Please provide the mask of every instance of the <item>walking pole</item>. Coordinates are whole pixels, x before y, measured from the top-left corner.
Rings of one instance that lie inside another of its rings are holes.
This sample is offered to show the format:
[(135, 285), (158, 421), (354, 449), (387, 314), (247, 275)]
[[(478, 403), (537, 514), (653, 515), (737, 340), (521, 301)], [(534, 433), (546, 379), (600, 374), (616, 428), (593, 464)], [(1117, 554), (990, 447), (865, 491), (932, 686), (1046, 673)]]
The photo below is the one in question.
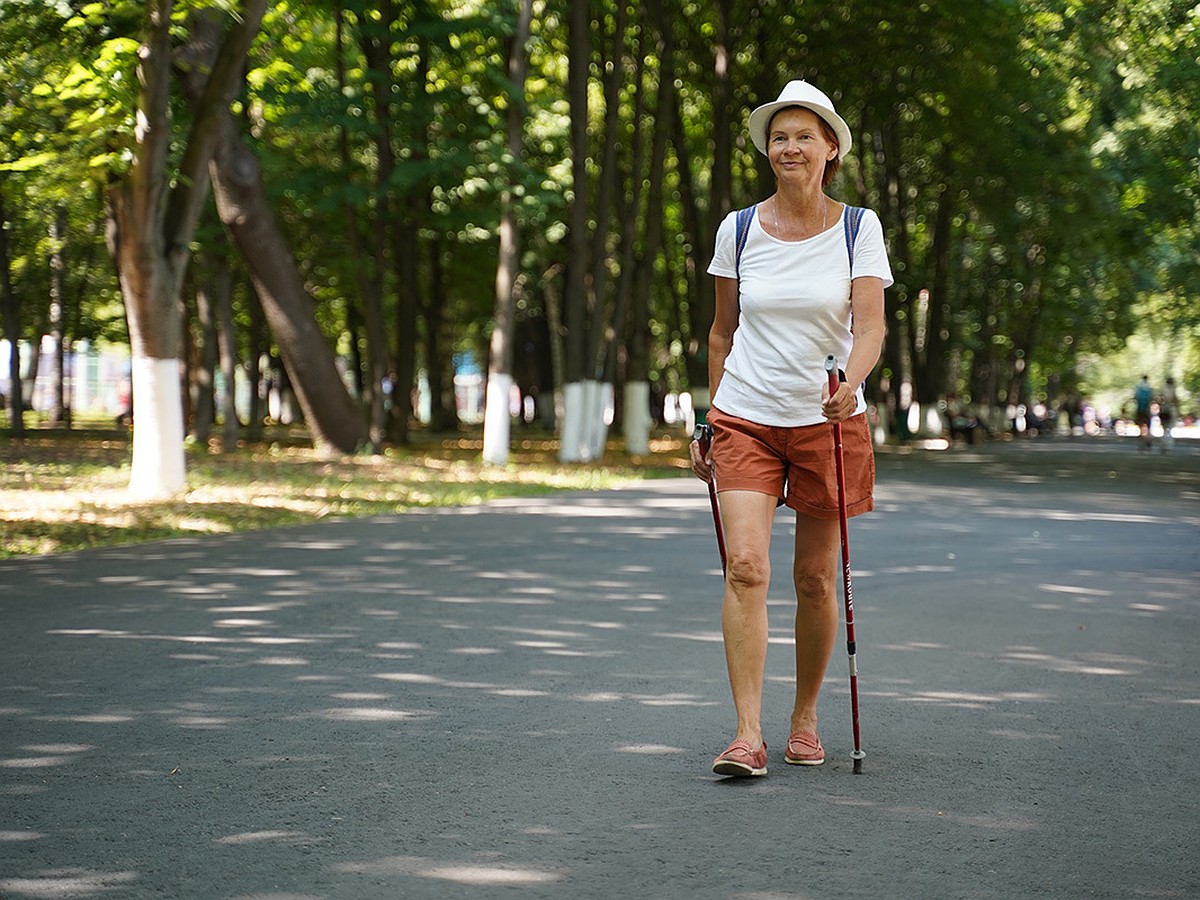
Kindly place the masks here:
[[(710, 504), (721, 562), (723, 575), (726, 573), (727, 560), (725, 543), (714, 477), (708, 481), (708, 489)], [(698, 443), (702, 459), (707, 457), (711, 445), (713, 433), (712, 427), (706, 423), (697, 423), (694, 434), (694, 438)]]
[[(853, 774), (862, 774), (862, 762), (865, 754), (861, 747), (857, 682), (856, 646), (854, 626), (850, 555), (848, 537), (843, 448), (840, 423), (834, 422), (833, 429), (838, 495), (846, 630), (854, 745), (853, 758)], [(829, 355), (824, 365), (828, 374), (830, 397), (835, 393), (839, 385), (839, 376), (834, 355)]]

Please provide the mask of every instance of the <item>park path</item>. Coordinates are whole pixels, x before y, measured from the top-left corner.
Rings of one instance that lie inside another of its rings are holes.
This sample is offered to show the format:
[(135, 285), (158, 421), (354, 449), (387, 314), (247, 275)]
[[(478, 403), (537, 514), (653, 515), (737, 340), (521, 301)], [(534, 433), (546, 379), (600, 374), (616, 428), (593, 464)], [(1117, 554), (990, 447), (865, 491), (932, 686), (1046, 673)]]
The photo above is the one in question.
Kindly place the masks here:
[(1193, 746), (1200, 732), (1200, 449), (1181, 442), (1173, 456), (1147, 456), (1113, 441), (998, 444), (946, 453), (881, 453), (877, 512), (851, 523), (866, 772), (851, 775), (848, 694), (840, 640), (822, 699), (822, 734), (831, 759), (816, 769), (783, 766), (791, 668), (787, 516), (778, 515), (765, 710), (771, 774), (755, 781), (719, 781), (707, 769), (732, 726), (718, 624), (719, 569), (703, 485), (675, 478), (604, 493), (577, 493), (280, 530), (0, 562), (0, 898), (309, 898), (672, 897), (819, 900), (826, 898), (1200, 897), (1200, 779)]

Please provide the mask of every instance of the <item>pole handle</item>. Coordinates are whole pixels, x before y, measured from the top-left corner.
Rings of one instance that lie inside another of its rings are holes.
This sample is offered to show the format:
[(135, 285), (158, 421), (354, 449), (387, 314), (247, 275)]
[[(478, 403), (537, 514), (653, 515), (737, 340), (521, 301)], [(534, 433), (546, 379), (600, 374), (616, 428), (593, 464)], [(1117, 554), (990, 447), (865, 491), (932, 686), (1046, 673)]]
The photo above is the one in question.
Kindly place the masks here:
[(832, 355), (828, 355), (825, 362), (825, 367), (828, 377), (829, 391), (831, 397), (836, 391), (839, 383), (846, 381), (846, 377), (845, 372), (837, 367), (836, 358)]

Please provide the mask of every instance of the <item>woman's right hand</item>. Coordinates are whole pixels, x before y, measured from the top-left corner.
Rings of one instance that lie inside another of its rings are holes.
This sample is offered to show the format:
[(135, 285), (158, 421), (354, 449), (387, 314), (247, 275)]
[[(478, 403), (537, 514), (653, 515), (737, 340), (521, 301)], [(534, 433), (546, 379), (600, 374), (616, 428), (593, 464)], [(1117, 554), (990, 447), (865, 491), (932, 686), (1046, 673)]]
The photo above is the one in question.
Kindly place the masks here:
[(689, 446), (689, 455), (691, 463), (691, 469), (696, 476), (707, 483), (712, 483), (712, 456), (711, 441), (708, 442), (707, 453), (702, 452), (702, 445), (698, 439), (694, 439)]

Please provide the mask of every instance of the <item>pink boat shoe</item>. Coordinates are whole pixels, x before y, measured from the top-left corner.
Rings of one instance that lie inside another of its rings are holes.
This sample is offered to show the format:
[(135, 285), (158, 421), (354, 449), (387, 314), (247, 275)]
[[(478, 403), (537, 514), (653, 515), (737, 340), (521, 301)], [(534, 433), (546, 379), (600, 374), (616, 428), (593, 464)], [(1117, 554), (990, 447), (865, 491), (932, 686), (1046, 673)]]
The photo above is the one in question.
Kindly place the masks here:
[(792, 733), (789, 737), (785, 753), (785, 763), (792, 765), (806, 765), (810, 766), (821, 765), (825, 760), (825, 753), (818, 736), (814, 731), (801, 729)]
[(751, 743), (745, 739), (735, 739), (727, 749), (714, 760), (712, 769), (715, 774), (732, 777), (764, 776), (767, 772), (767, 751), (765, 742), (756, 750), (752, 749)]

